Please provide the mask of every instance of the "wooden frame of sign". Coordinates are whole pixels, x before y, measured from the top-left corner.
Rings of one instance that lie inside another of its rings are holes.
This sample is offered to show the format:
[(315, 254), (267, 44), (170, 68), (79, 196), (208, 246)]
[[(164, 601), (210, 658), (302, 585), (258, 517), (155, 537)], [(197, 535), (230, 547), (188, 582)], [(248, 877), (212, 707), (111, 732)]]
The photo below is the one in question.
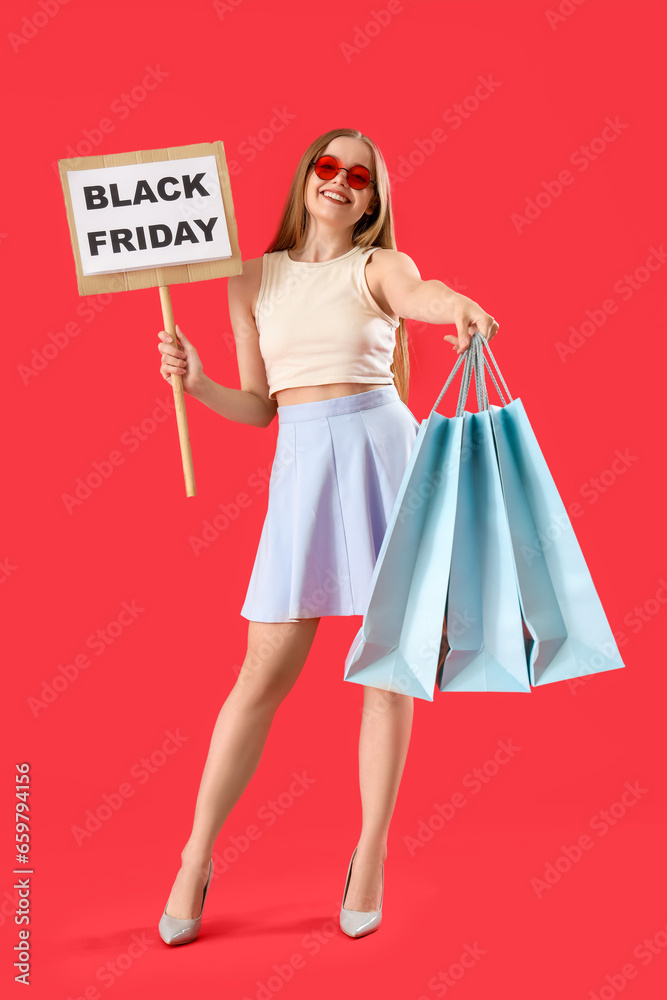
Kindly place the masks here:
[[(79, 295), (92, 295), (159, 287), (164, 327), (178, 346), (169, 289), (169, 285), (225, 277), (242, 273), (242, 263), (228, 169), (222, 140), (161, 149), (63, 159), (58, 161), (76, 270)], [(84, 276), (79, 249), (71, 195), (68, 179), (68, 171), (83, 170), (215, 155), (231, 252), (230, 257), (212, 261), (156, 267)], [(196, 490), (181, 375), (171, 375), (187, 496), (196, 496)]]
[[(228, 171), (222, 140), (211, 143), (201, 143), (159, 150), (151, 150), (64, 159), (58, 161), (65, 201), (71, 241), (75, 260), (79, 295), (90, 295), (133, 290), (224, 277), (242, 273), (242, 263)], [(70, 193), (66, 171), (156, 162), (215, 154), (232, 254), (231, 257), (215, 261), (95, 275), (83, 275)]]

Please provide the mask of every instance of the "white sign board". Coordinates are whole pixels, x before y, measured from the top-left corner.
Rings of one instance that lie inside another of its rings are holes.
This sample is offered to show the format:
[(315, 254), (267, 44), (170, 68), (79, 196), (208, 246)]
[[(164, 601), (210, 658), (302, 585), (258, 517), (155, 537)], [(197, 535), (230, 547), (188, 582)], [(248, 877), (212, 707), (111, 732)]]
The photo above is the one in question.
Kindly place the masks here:
[(204, 156), (81, 170), (68, 170), (67, 175), (83, 274), (87, 276), (217, 260), (232, 256), (215, 156)]

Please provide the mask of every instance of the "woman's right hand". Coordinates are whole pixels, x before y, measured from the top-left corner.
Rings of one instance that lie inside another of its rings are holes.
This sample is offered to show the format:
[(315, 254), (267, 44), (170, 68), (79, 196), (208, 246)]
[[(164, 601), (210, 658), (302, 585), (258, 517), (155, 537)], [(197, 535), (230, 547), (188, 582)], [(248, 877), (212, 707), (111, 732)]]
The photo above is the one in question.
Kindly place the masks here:
[(162, 356), (160, 371), (163, 377), (169, 384), (173, 384), (171, 376), (175, 374), (182, 375), (183, 390), (192, 395), (197, 385), (203, 381), (204, 377), (203, 367), (197, 351), (185, 336), (177, 324), (176, 329), (178, 339), (182, 345), (182, 349), (176, 344), (170, 334), (162, 330), (158, 333), (161, 343), (157, 344)]

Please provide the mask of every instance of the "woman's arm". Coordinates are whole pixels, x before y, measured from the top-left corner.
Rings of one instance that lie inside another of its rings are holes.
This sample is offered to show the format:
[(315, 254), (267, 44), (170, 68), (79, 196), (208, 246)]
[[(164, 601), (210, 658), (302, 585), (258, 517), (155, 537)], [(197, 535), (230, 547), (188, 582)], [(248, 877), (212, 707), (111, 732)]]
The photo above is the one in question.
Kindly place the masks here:
[(383, 292), (393, 311), (403, 318), (434, 324), (456, 324), (458, 336), (445, 335), (444, 339), (452, 343), (459, 354), (468, 348), (471, 334), (478, 330), (489, 340), (496, 334), (498, 325), (492, 316), (485, 312), (480, 305), (471, 299), (456, 292), (437, 279), (422, 280), (415, 262), (406, 254), (392, 249), (385, 249), (375, 254), (380, 265), (378, 276)]
[(192, 395), (205, 405), (230, 420), (261, 427), (267, 427), (276, 416), (277, 402), (268, 398), (269, 390), (264, 362), (259, 349), (259, 335), (251, 309), (252, 291), (261, 279), (262, 258), (243, 261), (243, 274), (228, 277), (228, 297), (230, 318), (235, 339), (237, 359), (241, 386), (240, 390), (221, 385), (204, 375), (193, 388)]
[(250, 390), (239, 390), (221, 385), (204, 374), (202, 378), (190, 394), (215, 412), (232, 421), (266, 428), (275, 415), (272, 411), (269, 417), (267, 409), (259, 397)]

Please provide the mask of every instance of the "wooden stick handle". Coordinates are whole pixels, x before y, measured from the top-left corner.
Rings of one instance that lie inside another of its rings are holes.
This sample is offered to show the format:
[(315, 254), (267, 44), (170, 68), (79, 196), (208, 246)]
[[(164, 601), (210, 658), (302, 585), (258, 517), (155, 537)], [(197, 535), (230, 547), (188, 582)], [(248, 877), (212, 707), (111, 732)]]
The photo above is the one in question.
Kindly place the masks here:
[[(195, 496), (196, 492), (184, 394), (181, 375), (172, 374), (171, 378), (173, 389), (177, 424), (187, 497)], [(177, 337), (174, 320), (169, 285), (160, 285), (159, 290), (162, 310), (164, 329), (172, 338), (174, 344), (182, 347)]]

